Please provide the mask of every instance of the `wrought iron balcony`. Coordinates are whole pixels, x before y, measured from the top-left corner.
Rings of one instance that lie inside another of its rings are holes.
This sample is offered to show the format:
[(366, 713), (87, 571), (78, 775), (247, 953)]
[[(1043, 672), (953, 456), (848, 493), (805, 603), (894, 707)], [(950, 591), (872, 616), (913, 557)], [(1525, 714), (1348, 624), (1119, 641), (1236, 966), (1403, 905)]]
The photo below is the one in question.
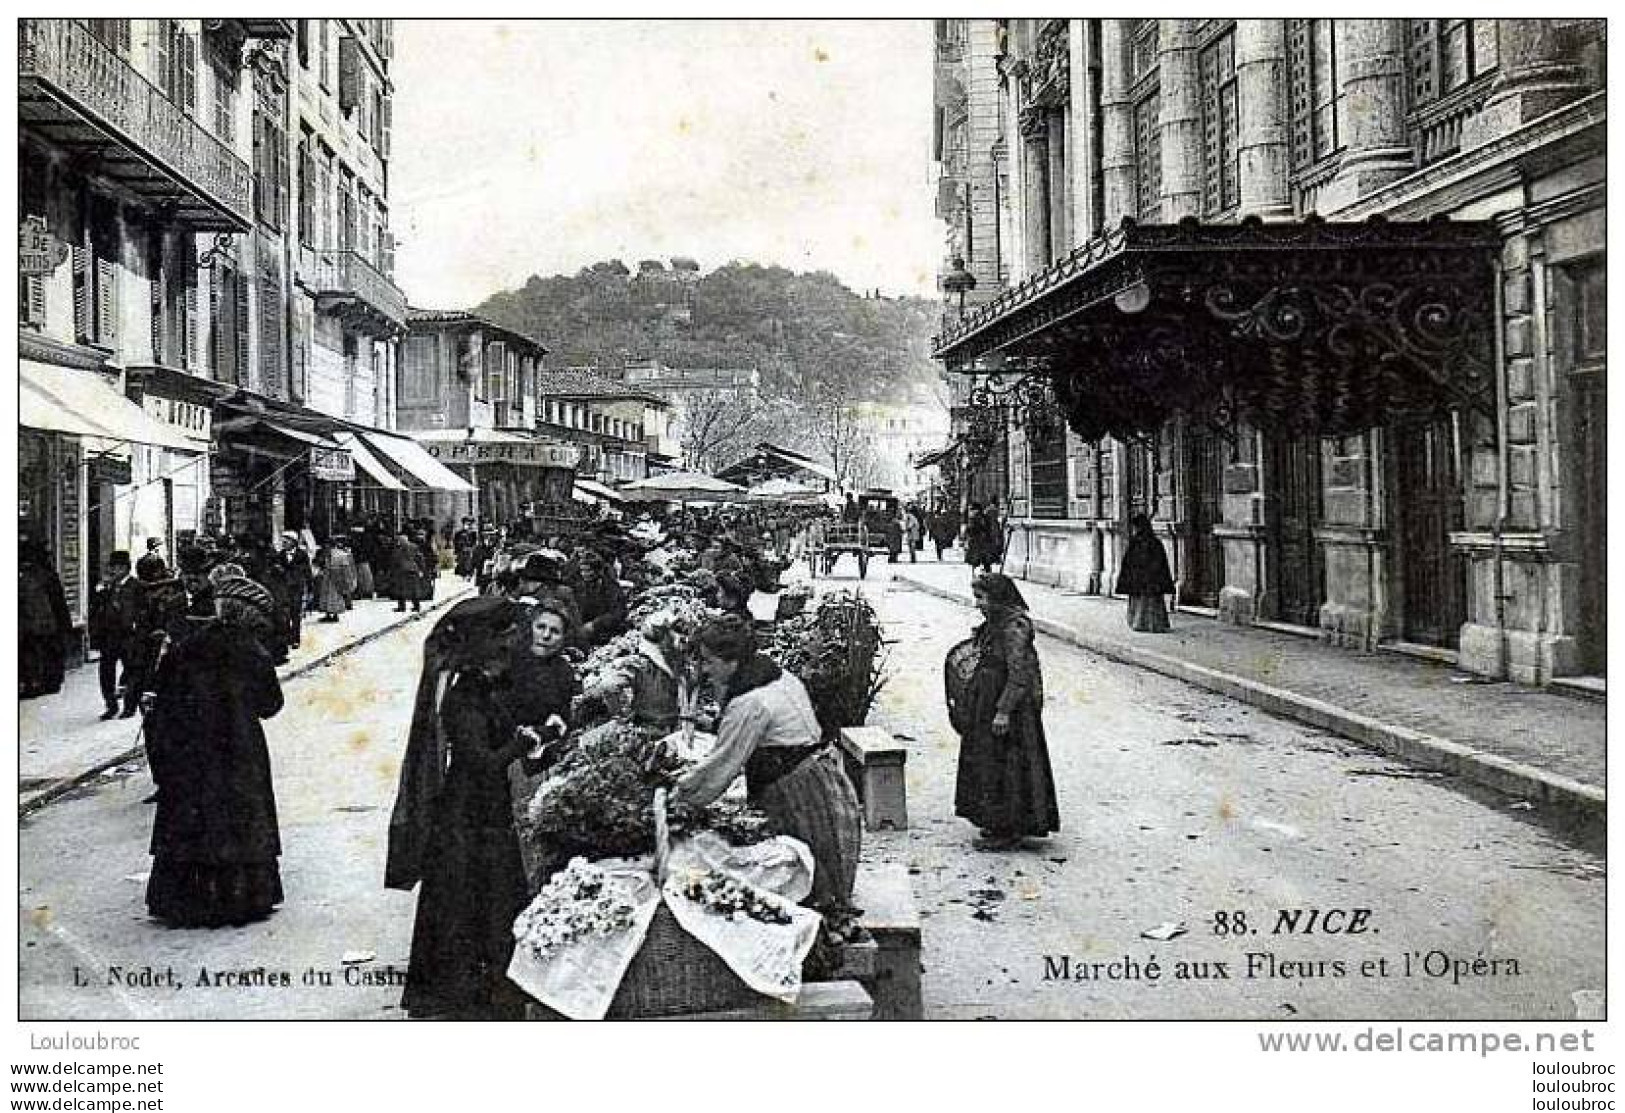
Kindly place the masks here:
[(353, 250), (315, 251), (311, 254), (312, 264), (301, 278), (302, 284), (314, 295), (321, 310), (335, 314), (359, 331), (375, 335), (394, 335), (406, 328), (406, 299), (404, 293), (363, 255)]
[(249, 166), (221, 141), (208, 132), (79, 21), (67, 19), (25, 19), (19, 27), (19, 124), (64, 147), (97, 156), (96, 170), (157, 205), (171, 209), (177, 222), (205, 231), (248, 231), (252, 226), (252, 175)]

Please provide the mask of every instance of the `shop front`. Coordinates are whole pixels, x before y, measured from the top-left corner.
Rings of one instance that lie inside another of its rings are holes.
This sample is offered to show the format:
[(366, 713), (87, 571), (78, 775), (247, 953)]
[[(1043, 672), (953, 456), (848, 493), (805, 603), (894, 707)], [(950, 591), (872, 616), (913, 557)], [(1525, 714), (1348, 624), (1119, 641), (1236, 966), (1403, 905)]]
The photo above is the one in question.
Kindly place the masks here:
[(518, 431), (477, 429), (466, 431), (426, 431), (413, 436), (434, 459), (468, 481), (475, 492), (472, 515), (481, 523), (503, 524), (572, 504), (572, 491), (582, 453), (578, 445), (561, 444)]

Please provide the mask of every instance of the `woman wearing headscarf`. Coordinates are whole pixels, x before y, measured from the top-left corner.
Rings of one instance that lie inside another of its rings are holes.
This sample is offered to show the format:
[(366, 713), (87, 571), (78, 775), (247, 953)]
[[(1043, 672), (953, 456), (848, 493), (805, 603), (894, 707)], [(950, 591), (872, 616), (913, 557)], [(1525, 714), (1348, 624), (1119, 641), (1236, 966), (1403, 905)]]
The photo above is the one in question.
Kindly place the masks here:
[(237, 576), (212, 585), (215, 618), (189, 614), (190, 633), (170, 643), (158, 662), (145, 719), (146, 749), (158, 796), (150, 850), (154, 860), (145, 896), (150, 914), (173, 927), (237, 926), (265, 918), (283, 898), (278, 862), (281, 848), (269, 753), (260, 721), (278, 714), (284, 701), (274, 666), (253, 631), (272, 622), (276, 604), (262, 587)]
[(1126, 617), (1131, 629), (1142, 632), (1167, 632), (1171, 628), (1164, 598), (1172, 594), (1175, 588), (1165, 550), (1155, 534), (1148, 516), (1138, 512), (1130, 518), (1130, 538), (1118, 573), (1116, 591), (1128, 597)]
[(985, 620), (968, 640), (951, 649), (944, 667), (949, 718), (961, 738), (954, 812), (981, 828), (980, 848), (1009, 850), (1026, 837), (1042, 837), (1059, 829), (1060, 821), (1042, 720), (1043, 686), (1033, 627), (1024, 600), (1013, 581), (1001, 573), (979, 575), (972, 584), (976, 605)]
[(432, 586), (427, 578), (422, 549), (403, 531), (397, 537), (392, 547), (390, 558), (390, 591), (396, 603), (396, 612), (405, 612), (410, 601), (412, 611), (420, 611), (423, 599), (432, 597)]
[(496, 595), (460, 601), (439, 621), (427, 641), (408, 744), (391, 821), (385, 886), (409, 890), (421, 881), (403, 1005), (410, 1017), (517, 1018), (523, 1015), (524, 996), (505, 978), (513, 947), (512, 924), (529, 897), (510, 791), (509, 769), (532, 744), (518, 729), (512, 669), (521, 641), (533, 635), (526, 607)]
[(723, 699), (715, 749), (674, 786), (673, 803), (701, 809), (722, 795), (741, 772), (745, 775), (749, 802), (766, 813), (780, 831), (807, 844), (816, 866), (808, 906), (837, 917), (849, 910), (861, 843), (861, 818), (856, 795), (833, 748), (826, 744), (803, 682), (757, 650), (752, 624), (733, 614), (709, 621), (696, 636), (700, 668)]
[(45, 550), (25, 538), (20, 545), (18, 623), (20, 697), (26, 699), (60, 691), (64, 680), (67, 637), (73, 626), (62, 584)]

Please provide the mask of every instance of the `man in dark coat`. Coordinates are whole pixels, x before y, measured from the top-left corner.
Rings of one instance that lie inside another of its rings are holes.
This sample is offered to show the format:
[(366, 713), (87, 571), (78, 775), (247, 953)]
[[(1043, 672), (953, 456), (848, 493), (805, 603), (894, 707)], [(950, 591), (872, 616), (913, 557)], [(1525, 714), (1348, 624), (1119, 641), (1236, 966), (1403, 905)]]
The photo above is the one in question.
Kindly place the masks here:
[(452, 536), (452, 545), (456, 558), (455, 574), (470, 580), (474, 574), (474, 557), (479, 544), (479, 533), (474, 527), (474, 518), (465, 516), (462, 520), (462, 525)]
[(390, 564), (391, 593), (396, 603), (396, 612), (404, 612), (410, 602), (412, 611), (420, 611), (422, 600), (432, 596), (432, 586), (425, 575), (423, 550), (419, 544), (404, 532), (397, 537), (392, 549)]
[(130, 556), (127, 551), (120, 550), (109, 554), (103, 579), (93, 590), (90, 602), (88, 629), (90, 647), (99, 653), (98, 678), (104, 705), (103, 719), (112, 719), (120, 714), (120, 671), (122, 666), (125, 684), (129, 681), (133, 638), (141, 604), (141, 585), (131, 574)]
[(269, 577), (265, 586), (271, 590), (287, 635), (289, 648), (298, 648), (302, 637), (302, 619), (306, 600), (313, 578), (312, 565), (296, 531), (284, 531), (279, 540), (279, 549), (273, 564), (276, 574)]
[(67, 638), (72, 629), (72, 622), (61, 583), (45, 550), (23, 537), (20, 548), (18, 629), (19, 633), (19, 677), (21, 699), (59, 692), (64, 679)]

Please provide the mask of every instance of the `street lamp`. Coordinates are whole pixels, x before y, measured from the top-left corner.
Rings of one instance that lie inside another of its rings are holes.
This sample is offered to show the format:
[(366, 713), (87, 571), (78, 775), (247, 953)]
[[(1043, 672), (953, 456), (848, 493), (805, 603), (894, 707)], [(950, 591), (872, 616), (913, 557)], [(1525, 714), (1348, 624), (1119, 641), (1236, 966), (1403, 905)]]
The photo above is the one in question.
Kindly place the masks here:
[(471, 424), (466, 431), (465, 443), (469, 450), (470, 482), (473, 489), (471, 497), (472, 502), (471, 509), (475, 522), (476, 531), (481, 531), (483, 527), (480, 493), (478, 481), (476, 431)]

